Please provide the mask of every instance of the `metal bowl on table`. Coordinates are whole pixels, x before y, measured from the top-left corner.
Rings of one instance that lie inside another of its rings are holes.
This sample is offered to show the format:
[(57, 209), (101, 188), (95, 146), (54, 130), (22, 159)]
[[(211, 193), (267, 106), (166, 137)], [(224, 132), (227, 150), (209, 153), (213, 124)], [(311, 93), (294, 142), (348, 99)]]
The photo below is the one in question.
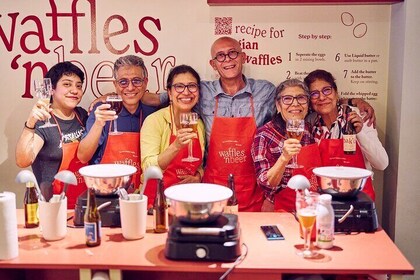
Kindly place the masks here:
[(132, 182), (132, 176), (138, 170), (134, 167), (129, 165), (121, 164), (96, 164), (83, 167), (79, 169), (79, 173), (84, 177), (86, 184), (88, 188), (94, 188), (96, 194), (106, 196), (115, 194), (117, 190), (121, 188), (128, 189)]
[(313, 173), (317, 176), (319, 188), (322, 193), (330, 194), (334, 197), (339, 198), (348, 198), (355, 197), (358, 192), (362, 190), (368, 178), (372, 176), (372, 171), (365, 169), (352, 167), (338, 166), (327, 166), (313, 169)]
[(232, 190), (224, 186), (214, 184), (200, 183), (192, 183), (190, 184), (183, 184), (171, 186), (165, 190), (165, 196), (170, 202), (171, 207), (169, 209), (169, 213), (178, 219), (182, 222), (193, 223), (209, 223), (215, 221), (223, 212), (228, 200), (233, 194)]

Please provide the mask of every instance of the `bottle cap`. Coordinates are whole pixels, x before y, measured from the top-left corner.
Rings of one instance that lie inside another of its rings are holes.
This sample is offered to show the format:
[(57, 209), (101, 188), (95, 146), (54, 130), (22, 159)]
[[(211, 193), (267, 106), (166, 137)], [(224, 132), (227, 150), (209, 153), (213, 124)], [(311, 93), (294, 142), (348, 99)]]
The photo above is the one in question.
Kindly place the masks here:
[(331, 203), (332, 200), (332, 196), (329, 194), (323, 194), (319, 196), (319, 202), (324, 203)]
[(27, 188), (31, 188), (34, 187), (34, 182), (30, 181), (28, 181), (27, 183), (26, 181), (26, 186)]

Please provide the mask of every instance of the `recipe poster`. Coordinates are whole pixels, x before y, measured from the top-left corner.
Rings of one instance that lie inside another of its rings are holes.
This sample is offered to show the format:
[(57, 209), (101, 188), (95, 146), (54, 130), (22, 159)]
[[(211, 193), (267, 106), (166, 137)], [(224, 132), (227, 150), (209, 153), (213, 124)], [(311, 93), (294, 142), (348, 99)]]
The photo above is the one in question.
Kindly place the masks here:
[(84, 89), (85, 93), (81, 106), (87, 108), (91, 101), (105, 93), (113, 91), (112, 78), (112, 63), (121, 55), (136, 54), (144, 58), (149, 74), (148, 89), (152, 92), (165, 91), (165, 81), (170, 68), (179, 64), (189, 64), (197, 70), (203, 79), (217, 79), (217, 74), (209, 65), (211, 43), (220, 36), (231, 36), (239, 40), (244, 51), (248, 56), (244, 74), (250, 77), (268, 80), (275, 84), (290, 78), (303, 78), (313, 69), (324, 69), (332, 72), (336, 79), (341, 97), (361, 97), (370, 102), (376, 111), (380, 138), (384, 140), (384, 135), (387, 94), (390, 21), (390, 6), (386, 5), (242, 6), (209, 6), (205, 0), (185, 0), (125, 1), (117, 2), (110, 0), (44, 0), (32, 1), (16, 0), (0, 2), (0, 80), (2, 88), (0, 95), (0, 146), (0, 173), (2, 180), (0, 191), (14, 189), (16, 185), (14, 178), (19, 170), (15, 164), (15, 145), (34, 102), (32, 81), (39, 78), (55, 63), (68, 60), (78, 65), (86, 74)]

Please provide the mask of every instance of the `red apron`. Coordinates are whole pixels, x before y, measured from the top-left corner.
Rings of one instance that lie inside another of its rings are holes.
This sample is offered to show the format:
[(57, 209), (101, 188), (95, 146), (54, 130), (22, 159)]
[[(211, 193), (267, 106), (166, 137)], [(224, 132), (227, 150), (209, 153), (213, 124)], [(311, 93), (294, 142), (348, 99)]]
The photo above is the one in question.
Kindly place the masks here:
[[(303, 175), (308, 178), (311, 184), (310, 190), (317, 192), (318, 190), (318, 184), (316, 176), (313, 172), (314, 168), (322, 166), (322, 164), (318, 144), (314, 143), (306, 146), (303, 146), (297, 157), (297, 163), (304, 166), (303, 168), (298, 168), (294, 169), (286, 168), (287, 172), (292, 172), (292, 176), (299, 174)], [(283, 189), (279, 193), (275, 195), (275, 200), (274, 207), (275, 211), (281, 211), (294, 212), (295, 210), (296, 191), (288, 187)]]
[[(194, 162), (182, 162), (182, 159), (188, 157), (188, 145), (179, 151), (178, 153), (168, 166), (163, 172), (164, 187), (165, 189), (180, 182), (178, 176), (187, 175), (194, 175), (202, 162), (202, 152), (199, 140), (198, 138), (192, 138), (192, 154), (194, 158), (199, 158), (199, 160)], [(156, 187), (149, 185), (146, 189), (147, 195), (149, 199), (149, 202), (153, 202), (156, 195)], [(171, 133), (170, 140), (170, 144), (174, 142), (177, 137)]]
[[(319, 148), (323, 165), (324, 166), (341, 166), (356, 167), (365, 169), (366, 168), (362, 151), (358, 143), (356, 143), (356, 154), (352, 155), (348, 155), (344, 154), (343, 147), (343, 139), (322, 139), (319, 144)], [(369, 177), (362, 191), (370, 196), (373, 201), (375, 201), (375, 194), (374, 189), (372, 183), (372, 179)]]
[(108, 134), (108, 137), (104, 153), (100, 163), (107, 163), (124, 164), (134, 166), (137, 170), (133, 177), (132, 181), (135, 189), (139, 188), (140, 184), (141, 167), (140, 166), (140, 132), (124, 132), (119, 135), (112, 135)]
[[(78, 196), (86, 190), (87, 188), (85, 184), (83, 176), (80, 175), (79, 170), (82, 167), (88, 165), (81, 162), (77, 157), (77, 151), (79, 142), (64, 143), (63, 144), (61, 140), (62, 146), (62, 152), (63, 154), (61, 163), (58, 172), (64, 170), (68, 170), (74, 173), (77, 179), (78, 185), (73, 187), (73, 185), (69, 186), (66, 193), (67, 199), (67, 209), (74, 209)], [(65, 184), (60, 181), (54, 179), (53, 183), (53, 194), (60, 194), (62, 191)], [(53, 114), (51, 114), (55, 121), (57, 125), (60, 135), (62, 135), (61, 129), (57, 120)], [(75, 115), (80, 124), (84, 126), (76, 112)]]
[(254, 118), (254, 109), (252, 95), (251, 100), (252, 117), (217, 117), (218, 98), (216, 98), (215, 110), (212, 131), (210, 137), (209, 148), (206, 167), (204, 174), (203, 182), (217, 184), (225, 186), (227, 185), (228, 176), (231, 172), (235, 177), (235, 189), (237, 196), (239, 207), (239, 211), (251, 211), (260, 212), (263, 200), (263, 192), (261, 188), (257, 186), (255, 171), (251, 155), (251, 147), (254, 137), (256, 129), (256, 124)]
[[(124, 164), (134, 166), (137, 170), (135, 174), (133, 175), (132, 180), (134, 187), (134, 189), (138, 189), (140, 185), (141, 165), (140, 164), (140, 132), (124, 132), (118, 135), (112, 135), (110, 134), (113, 123), (112, 121), (109, 129), (107, 141), (103, 156), (100, 162), (101, 164), (106, 163)], [(142, 111), (140, 111), (140, 129), (142, 124)]]

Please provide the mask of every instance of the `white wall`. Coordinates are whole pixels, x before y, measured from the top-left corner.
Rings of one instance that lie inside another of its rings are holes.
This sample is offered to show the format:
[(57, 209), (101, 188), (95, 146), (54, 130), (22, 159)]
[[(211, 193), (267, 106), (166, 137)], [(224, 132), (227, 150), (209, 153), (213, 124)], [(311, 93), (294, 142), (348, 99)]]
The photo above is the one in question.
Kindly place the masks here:
[(385, 172), (383, 219), (383, 225), (391, 236), (395, 238), (396, 244), (417, 270), (416, 276), (404, 277), (404, 279), (420, 279), (420, 255), (419, 251), (420, 237), (420, 224), (418, 220), (420, 209), (420, 192), (419, 188), (420, 176), (418, 140), (420, 136), (419, 113), (420, 95), (419, 91), (420, 59), (419, 51), (420, 45), (420, 22), (419, 18), (420, 0), (405, 0), (404, 3), (392, 5), (389, 72), (389, 90), (388, 95), (386, 148), (390, 157), (390, 165)]

